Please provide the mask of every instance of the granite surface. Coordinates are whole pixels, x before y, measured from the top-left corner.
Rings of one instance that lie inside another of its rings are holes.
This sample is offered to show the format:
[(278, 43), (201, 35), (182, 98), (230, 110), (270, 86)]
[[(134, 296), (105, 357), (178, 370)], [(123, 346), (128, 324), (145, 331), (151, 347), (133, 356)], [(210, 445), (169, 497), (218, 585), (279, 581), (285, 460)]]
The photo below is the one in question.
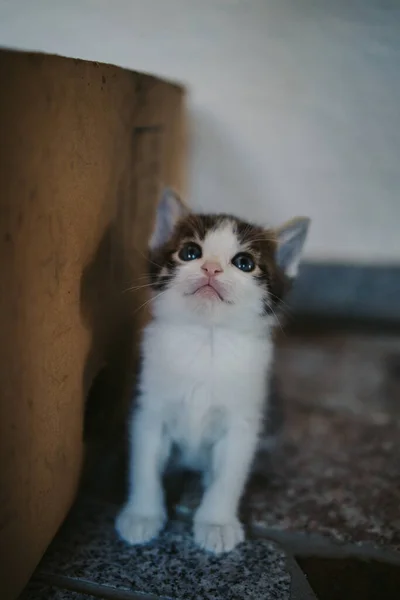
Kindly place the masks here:
[(286, 568), (285, 553), (273, 543), (265, 540), (253, 540), (245, 542), (231, 553), (221, 557), (215, 557), (198, 550), (193, 542), (189, 525), (182, 522), (172, 522), (164, 534), (156, 541), (146, 546), (133, 548), (128, 546), (116, 537), (114, 526), (116, 507), (107, 503), (91, 502), (86, 500), (77, 505), (41, 563), (38, 572), (42, 574), (51, 573), (77, 579), (83, 579), (120, 590), (145, 593), (179, 600), (188, 599), (219, 600), (230, 598), (252, 600), (290, 600), (291, 577)]
[(83, 594), (69, 590), (62, 589), (41, 584), (37, 584), (31, 583), (18, 600), (95, 600), (95, 596)]
[(329, 413), (322, 409), (312, 411), (297, 406), (291, 415), (287, 441), (282, 453), (281, 469), (271, 476), (270, 481), (252, 480), (247, 494), (245, 510), (253, 524), (285, 530), (321, 534), (335, 541), (357, 543), (368, 542), (394, 550), (400, 550), (400, 478), (399, 473), (400, 453), (395, 445), (400, 433), (399, 427), (395, 425), (377, 426), (359, 423), (357, 419)]
[(325, 335), (280, 340), (277, 355), (277, 372), (286, 406), (286, 436), (281, 456), (269, 485), (253, 483), (248, 493), (248, 509), (253, 522), (282, 529), (319, 533), (336, 540), (356, 543), (367, 542), (395, 550), (400, 550), (400, 367), (400, 339), (396, 337)]

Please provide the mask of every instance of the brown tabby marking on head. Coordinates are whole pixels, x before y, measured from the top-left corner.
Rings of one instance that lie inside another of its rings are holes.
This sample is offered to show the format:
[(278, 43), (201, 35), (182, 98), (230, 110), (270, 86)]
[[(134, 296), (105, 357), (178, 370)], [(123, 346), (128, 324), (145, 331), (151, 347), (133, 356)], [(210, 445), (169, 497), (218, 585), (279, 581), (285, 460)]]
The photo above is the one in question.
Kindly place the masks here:
[(265, 291), (264, 310), (266, 314), (270, 314), (280, 303), (288, 286), (288, 280), (276, 263), (275, 256), (277, 244), (276, 235), (273, 230), (267, 230), (227, 214), (189, 214), (178, 221), (169, 241), (161, 247), (151, 251), (149, 265), (150, 280), (154, 289), (160, 291), (166, 289), (173, 278), (179, 264), (174, 257), (184, 243), (190, 241), (200, 242), (204, 240), (208, 232), (217, 230), (226, 223), (230, 223), (244, 251), (249, 253), (255, 261), (258, 267), (257, 273), (250, 274)]

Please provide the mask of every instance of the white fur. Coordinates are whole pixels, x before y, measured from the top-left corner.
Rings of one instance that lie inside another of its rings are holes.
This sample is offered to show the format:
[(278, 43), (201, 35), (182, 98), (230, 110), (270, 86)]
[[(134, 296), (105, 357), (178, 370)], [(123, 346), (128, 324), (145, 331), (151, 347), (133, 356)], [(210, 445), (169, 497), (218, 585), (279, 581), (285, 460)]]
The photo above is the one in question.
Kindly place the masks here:
[[(153, 320), (143, 333), (143, 360), (138, 405), (132, 420), (131, 435), (130, 488), (128, 501), (117, 519), (117, 529), (122, 538), (133, 544), (148, 542), (160, 532), (166, 521), (161, 475), (168, 459), (172, 444), (178, 445), (184, 465), (204, 472), (205, 491), (194, 520), (194, 535), (196, 543), (204, 549), (217, 553), (230, 551), (245, 537), (237, 515), (239, 503), (254, 456), (267, 398), (268, 373), (272, 359), (271, 322), (262, 312), (263, 291), (249, 273), (241, 272), (231, 264), (232, 257), (241, 249), (231, 223), (227, 221), (221, 228), (209, 234), (202, 244), (203, 259), (181, 264), (171, 287), (154, 298)], [(206, 260), (217, 260), (225, 270), (218, 278), (223, 297), (229, 302), (189, 294), (204, 276), (200, 266)]]

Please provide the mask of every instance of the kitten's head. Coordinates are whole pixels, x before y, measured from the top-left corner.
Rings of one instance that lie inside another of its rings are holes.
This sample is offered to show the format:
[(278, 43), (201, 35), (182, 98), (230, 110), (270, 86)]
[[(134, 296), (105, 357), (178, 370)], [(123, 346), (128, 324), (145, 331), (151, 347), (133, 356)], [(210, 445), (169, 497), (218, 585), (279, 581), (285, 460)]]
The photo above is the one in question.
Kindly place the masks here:
[(258, 327), (272, 322), (276, 311), (288, 286), (297, 273), (301, 253), (309, 226), (309, 218), (294, 219), (277, 230), (265, 229), (226, 214), (197, 214), (190, 212), (173, 192), (166, 190), (158, 206), (155, 227), (150, 242), (150, 259), (149, 263), (151, 283), (154, 291), (153, 310), (156, 317), (183, 322), (196, 322), (225, 325), (244, 329)]

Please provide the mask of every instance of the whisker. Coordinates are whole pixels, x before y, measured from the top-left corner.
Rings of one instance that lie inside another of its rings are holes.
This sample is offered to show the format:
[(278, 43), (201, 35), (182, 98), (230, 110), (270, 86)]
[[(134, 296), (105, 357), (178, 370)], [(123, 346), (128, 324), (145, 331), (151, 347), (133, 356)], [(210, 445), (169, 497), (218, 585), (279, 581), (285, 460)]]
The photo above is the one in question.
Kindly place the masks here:
[(248, 243), (248, 244), (260, 242), (275, 242), (277, 241), (276, 238), (273, 237), (269, 238), (265, 237), (263, 238), (255, 239), (251, 239)]
[(291, 307), (286, 303), (279, 297), (271, 292), (268, 292), (271, 297), (277, 300), (280, 304), (281, 305), (285, 307), (290, 310), (291, 310)]
[(269, 308), (274, 316), (277, 323), (280, 328), (281, 332), (284, 334), (282, 335), (286, 335), (284, 330), (278, 317), (276, 313), (272, 307), (272, 306), (267, 307)]
[[(130, 291), (134, 291), (148, 287), (152, 287), (154, 284), (154, 282), (147, 282), (149, 283), (144, 283), (140, 285), (134, 285), (127, 288), (122, 291), (121, 293), (125, 293)], [(158, 276), (158, 280), (163, 280), (163, 281), (167, 280), (171, 277), (168, 273), (164, 275), (160, 275)], [(143, 278), (149, 280), (150, 276), (149, 275)], [(133, 281), (137, 281), (137, 278), (136, 280)]]
[(133, 249), (138, 253), (147, 261), (161, 269), (162, 267), (162, 265), (160, 265), (152, 260), (151, 259), (149, 255), (145, 255), (139, 248), (134, 245), (133, 244)]
[(140, 281), (138, 280), (148, 279), (150, 275), (148, 274), (144, 274), (146, 275), (139, 275), (133, 279), (135, 280), (133, 281)]
[(140, 310), (150, 303), (154, 301), (162, 295), (166, 293), (166, 292), (179, 286), (179, 282), (176, 283), (171, 285), (169, 285), (167, 289), (163, 290), (155, 296), (153, 297), (154, 296), (151, 297), (135, 310), (133, 314), (135, 314)]
[(168, 290), (164, 290), (158, 294), (154, 297), (151, 297), (136, 309), (133, 314), (135, 314), (140, 310), (146, 306), (151, 302), (155, 300), (166, 292)]
[(123, 294), (128, 292), (135, 291), (153, 286), (153, 283), (148, 283), (146, 284), (145, 284), (137, 286), (133, 286), (123, 290), (121, 293)]

